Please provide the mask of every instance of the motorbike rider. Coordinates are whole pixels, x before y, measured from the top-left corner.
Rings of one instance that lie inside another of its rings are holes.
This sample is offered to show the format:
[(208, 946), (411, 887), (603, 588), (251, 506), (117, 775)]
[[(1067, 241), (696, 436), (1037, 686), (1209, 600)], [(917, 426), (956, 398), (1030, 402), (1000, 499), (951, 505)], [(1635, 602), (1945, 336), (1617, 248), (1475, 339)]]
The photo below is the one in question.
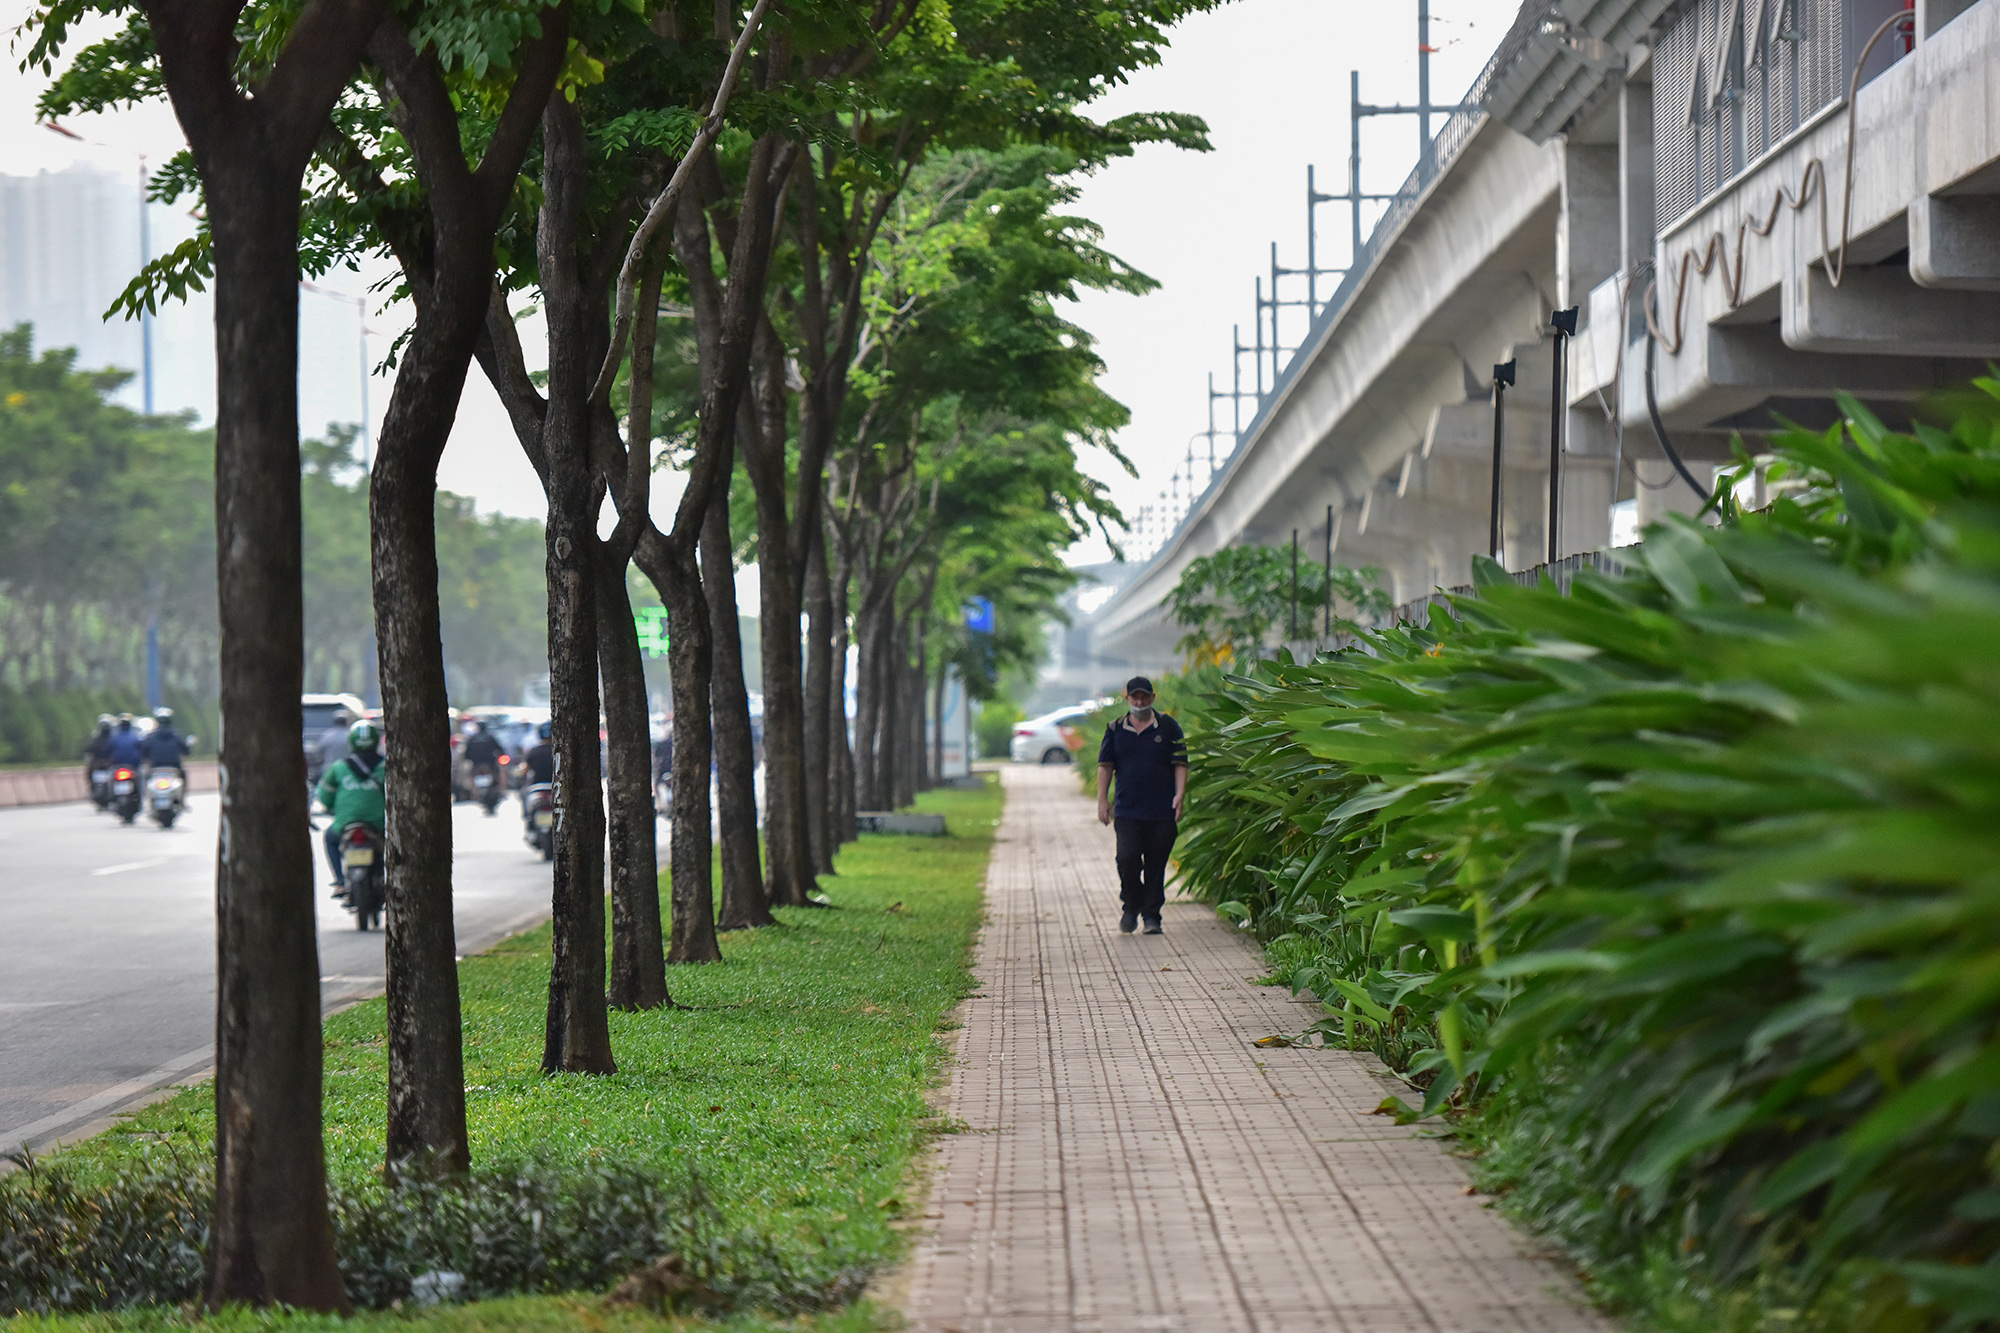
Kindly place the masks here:
[(111, 761), (111, 738), (116, 720), (110, 714), (102, 714), (97, 720), (95, 731), (86, 747), (85, 758), (86, 779), (87, 783), (95, 771), (107, 767)]
[(552, 784), (555, 778), (556, 760), (550, 740), (553, 724), (544, 720), (536, 729), (537, 743), (529, 748), (523, 760), (526, 775), (523, 782), (521, 801), (524, 819), (530, 815), (528, 788), (538, 784)]
[(151, 772), (171, 767), (185, 780), (184, 758), (191, 748), (190, 742), (175, 729), (175, 714), (171, 708), (162, 707), (154, 710), (155, 728), (143, 740), (145, 758)]
[(663, 778), (671, 779), (673, 767), (674, 743), (671, 722), (659, 738), (652, 743), (653, 779), (656, 786)]
[(503, 748), (498, 739), (492, 735), (485, 720), (476, 718), (462, 748), (462, 755), (466, 763), (474, 769), (484, 766), (497, 766)]
[(329, 725), (322, 732), (318, 739), (321, 757), (319, 770), (321, 774), (345, 758), (349, 754), (348, 732), (354, 720), (346, 708), (341, 708), (334, 711)]
[(144, 737), (134, 728), (132, 717), (129, 713), (120, 715), (109, 737), (108, 756), (112, 764), (131, 768), (136, 772), (142, 767), (145, 757)]
[(355, 822), (366, 825), (380, 837), (386, 832), (385, 789), (386, 772), (380, 749), (381, 730), (372, 722), (364, 720), (352, 724), (343, 738), (348, 752), (339, 762), (326, 767), (314, 792), (316, 799), (332, 813), (322, 839), (336, 889), (334, 897), (339, 898), (347, 891), (339, 844), (341, 831)]

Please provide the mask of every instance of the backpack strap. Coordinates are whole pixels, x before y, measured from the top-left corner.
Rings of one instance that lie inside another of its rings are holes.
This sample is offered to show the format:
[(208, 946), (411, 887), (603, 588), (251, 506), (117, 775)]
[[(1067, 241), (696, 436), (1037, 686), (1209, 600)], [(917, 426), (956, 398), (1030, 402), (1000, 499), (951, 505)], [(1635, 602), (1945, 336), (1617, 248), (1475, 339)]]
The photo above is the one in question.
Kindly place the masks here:
[(343, 761), (357, 781), (367, 784), (372, 784), (380, 767), (380, 760), (378, 756), (375, 768), (365, 767), (356, 755), (350, 754)]

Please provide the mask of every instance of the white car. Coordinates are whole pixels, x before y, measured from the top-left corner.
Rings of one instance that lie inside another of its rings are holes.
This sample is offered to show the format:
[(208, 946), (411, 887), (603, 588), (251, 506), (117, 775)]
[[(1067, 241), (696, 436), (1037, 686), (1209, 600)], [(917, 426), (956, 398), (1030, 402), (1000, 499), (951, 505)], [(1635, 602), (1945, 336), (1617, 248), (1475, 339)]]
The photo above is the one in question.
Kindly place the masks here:
[(321, 736), (332, 725), (335, 714), (340, 711), (346, 711), (351, 721), (361, 719), (367, 710), (365, 703), (356, 695), (307, 693), (302, 695), (302, 741), (309, 782), (316, 782), (322, 770)]
[(1016, 723), (1010, 745), (1011, 758), (1017, 763), (1067, 763), (1088, 741), (1079, 728), (1099, 705), (1092, 703), (1073, 705)]

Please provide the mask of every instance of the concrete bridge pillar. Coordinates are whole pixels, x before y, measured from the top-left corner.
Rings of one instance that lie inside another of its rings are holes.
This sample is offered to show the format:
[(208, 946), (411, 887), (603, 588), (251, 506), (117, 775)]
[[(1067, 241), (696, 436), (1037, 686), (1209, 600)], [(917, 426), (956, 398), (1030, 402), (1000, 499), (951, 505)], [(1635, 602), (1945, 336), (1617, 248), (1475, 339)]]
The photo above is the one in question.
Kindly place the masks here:
[(1562, 147), (1556, 249), (1557, 305), (1562, 308), (1581, 304), (1593, 287), (1619, 270), (1623, 246), (1623, 208), (1620, 149), (1616, 142), (1604, 143), (1565, 141)]

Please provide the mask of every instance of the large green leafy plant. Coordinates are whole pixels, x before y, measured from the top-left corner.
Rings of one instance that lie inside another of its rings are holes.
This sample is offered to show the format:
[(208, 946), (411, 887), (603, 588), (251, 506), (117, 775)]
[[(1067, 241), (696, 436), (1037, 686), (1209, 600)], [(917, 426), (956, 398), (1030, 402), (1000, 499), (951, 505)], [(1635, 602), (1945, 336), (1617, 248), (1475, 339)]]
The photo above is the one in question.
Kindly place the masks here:
[(1262, 654), (1272, 634), (1283, 628), (1285, 639), (1319, 641), (1349, 627), (1348, 613), (1371, 622), (1385, 618), (1394, 607), (1389, 594), (1380, 588), (1380, 569), (1315, 564), (1308, 555), (1302, 564), (1296, 548), (1250, 545), (1224, 548), (1190, 561), (1167, 600), (1174, 620), (1188, 632), (1175, 644), (1191, 667), (1254, 660)]
[(1546, 1184), (1542, 1217), (1589, 1262), (1627, 1261), (1663, 1231), (1718, 1278), (1777, 1263), (1810, 1288), (1830, 1272), (1862, 1270), (1878, 1299), (1974, 1322), (2000, 1312), (2000, 809), (2000, 385), (1986, 380), (1955, 403), (1953, 425), (1895, 434), (1850, 400), (1842, 426), (1778, 440), (1780, 499), (1709, 529), (1681, 519), (1653, 528), (1624, 578), (1585, 573), (1570, 592), (1518, 586), (1489, 564), (1474, 595), (1312, 663), (1266, 662), (1207, 697), (1193, 740), (1198, 783), (1179, 856), (1187, 882), (1264, 937), (1283, 976), (1328, 1001), (1327, 1039), (1371, 1047), (1425, 1088), (1424, 1114), (1476, 1102), (1514, 1137), (1507, 1154)]

